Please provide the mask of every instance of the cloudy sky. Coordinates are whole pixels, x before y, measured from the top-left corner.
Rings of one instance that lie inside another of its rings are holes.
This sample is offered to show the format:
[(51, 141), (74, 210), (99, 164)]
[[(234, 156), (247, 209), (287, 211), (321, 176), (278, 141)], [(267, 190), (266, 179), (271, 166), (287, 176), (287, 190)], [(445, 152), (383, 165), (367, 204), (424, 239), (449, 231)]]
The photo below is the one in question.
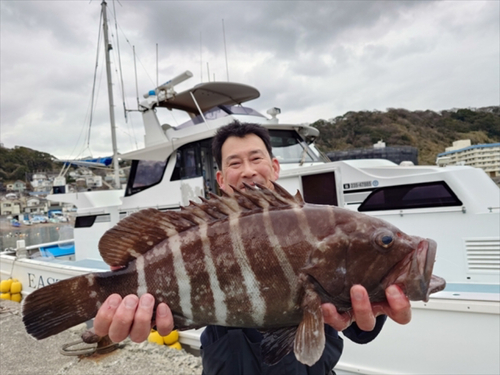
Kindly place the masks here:
[[(129, 108), (136, 109), (136, 95), (132, 46), (136, 47), (139, 96), (156, 86), (156, 44), (158, 44), (158, 79), (161, 83), (189, 69), (195, 76), (177, 87), (181, 91), (208, 79), (227, 80), (252, 85), (260, 91), (262, 97), (246, 104), (262, 113), (272, 107), (282, 108), (281, 122), (301, 123), (336, 117), (350, 111), (401, 108), (412, 110), (433, 110), (500, 105), (500, 1), (147, 1), (107, 0), (113, 63), (118, 144), (119, 152), (125, 152), (143, 147), (143, 130), (140, 115), (133, 112), (126, 123), (123, 115), (120, 80), (118, 76), (118, 38), (126, 102)], [(89, 139), (89, 114), (99, 31), (100, 1), (25, 1), (1, 0), (0, 47), (0, 143), (9, 148), (19, 145), (49, 153), (60, 158), (111, 155), (111, 147), (104, 58), (100, 50), (97, 72), (96, 102)], [(171, 125), (180, 124), (184, 117), (165, 118)], [(227, 49), (228, 71), (225, 62), (223, 23)], [(118, 24), (118, 33), (115, 28), (115, 13)]]

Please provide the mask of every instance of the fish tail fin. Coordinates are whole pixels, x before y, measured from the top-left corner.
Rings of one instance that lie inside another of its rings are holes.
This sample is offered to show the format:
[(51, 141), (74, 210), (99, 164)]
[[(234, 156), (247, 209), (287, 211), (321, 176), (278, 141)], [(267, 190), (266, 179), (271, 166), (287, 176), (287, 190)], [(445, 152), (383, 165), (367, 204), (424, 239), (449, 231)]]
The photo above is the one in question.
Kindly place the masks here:
[(23, 301), (22, 310), (22, 316), (23, 322), (28, 333), (37, 339), (42, 339), (59, 333), (67, 329), (84, 322), (94, 317), (104, 298), (99, 295), (97, 286), (94, 282), (96, 274), (90, 274), (86, 275), (74, 277), (69, 279), (62, 280), (37, 290), (28, 295)]

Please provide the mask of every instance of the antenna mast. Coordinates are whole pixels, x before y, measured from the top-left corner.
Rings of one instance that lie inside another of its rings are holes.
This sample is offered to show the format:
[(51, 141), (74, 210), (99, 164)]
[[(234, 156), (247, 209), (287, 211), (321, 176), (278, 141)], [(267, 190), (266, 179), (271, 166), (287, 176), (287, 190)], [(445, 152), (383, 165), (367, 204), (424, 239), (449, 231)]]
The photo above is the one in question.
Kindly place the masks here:
[(104, 46), (105, 50), (107, 79), (108, 91), (109, 107), (111, 130), (112, 139), (113, 155), (114, 182), (117, 189), (121, 188), (119, 177), (119, 168), (117, 146), (114, 107), (111, 76), (111, 71), (109, 51), (113, 47), (109, 44), (108, 35), (108, 31), (107, 18), (106, 7), (107, 5), (105, 0), (103, 0), (101, 4), (102, 5), (103, 19)]
[(223, 37), (224, 41), (225, 57), (226, 66), (227, 80), (229, 82), (228, 62), (227, 56), (226, 39), (225, 34), (224, 19), (222, 19)]
[(203, 72), (202, 55), (202, 33), (200, 30), (200, 82), (203, 82)]

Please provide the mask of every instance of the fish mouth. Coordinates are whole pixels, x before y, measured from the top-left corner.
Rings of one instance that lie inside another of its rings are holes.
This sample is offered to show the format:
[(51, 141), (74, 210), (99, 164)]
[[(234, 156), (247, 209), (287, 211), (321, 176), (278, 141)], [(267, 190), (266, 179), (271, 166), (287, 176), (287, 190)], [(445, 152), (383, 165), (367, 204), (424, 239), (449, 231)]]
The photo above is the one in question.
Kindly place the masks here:
[(396, 270), (397, 278), (386, 285), (396, 284), (401, 287), (410, 300), (416, 301), (421, 300), (428, 302), (430, 294), (435, 293), (444, 289), (447, 284), (444, 279), (432, 274), (436, 253), (437, 246), (436, 242), (430, 239), (420, 240), (416, 250), (412, 252), (409, 256), (402, 261), (403, 264), (398, 267), (399, 273)]
[(264, 185), (264, 183), (260, 184), (258, 183), (260, 182), (252, 181), (243, 181), (238, 188), (241, 191), (245, 191), (247, 187), (248, 188), (254, 190), (257, 188), (259, 188)]

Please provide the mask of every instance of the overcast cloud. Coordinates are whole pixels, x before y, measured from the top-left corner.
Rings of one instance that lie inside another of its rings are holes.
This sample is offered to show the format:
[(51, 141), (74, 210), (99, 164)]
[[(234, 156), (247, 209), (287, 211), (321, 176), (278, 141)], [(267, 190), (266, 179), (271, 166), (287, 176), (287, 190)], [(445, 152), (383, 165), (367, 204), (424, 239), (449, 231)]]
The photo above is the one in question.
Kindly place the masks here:
[[(136, 108), (132, 44), (137, 50), (139, 96), (156, 86), (156, 43), (159, 47), (159, 83), (164, 82), (189, 69), (195, 76), (176, 88), (181, 91), (207, 79), (207, 62), (211, 80), (225, 80), (228, 73), (231, 81), (252, 85), (260, 91), (262, 97), (246, 104), (264, 114), (271, 107), (281, 107), (281, 122), (301, 123), (336, 117), (350, 111), (401, 108), (412, 110), (433, 110), (500, 105), (500, 1), (159, 1), (122, 1), (114, 4), (109, 0), (108, 9), (114, 71), (118, 66), (118, 51), (116, 39), (118, 35), (126, 101), (129, 108)], [(50, 153), (58, 157), (103, 156), (112, 154), (103, 52), (101, 50), (98, 71), (97, 102), (87, 147), (90, 102), (99, 28), (100, 1), (2, 1), (0, 32), (0, 89), (0, 142), (10, 148), (19, 145)], [(123, 113), (119, 79), (115, 71), (113, 75), (119, 151), (123, 153), (143, 146), (143, 130), (140, 115), (132, 112), (126, 124)], [(226, 72), (222, 20), (225, 27), (229, 68)], [(174, 126), (185, 119), (169, 117), (164, 120)], [(118, 29), (116, 34), (113, 7), (117, 13)]]

